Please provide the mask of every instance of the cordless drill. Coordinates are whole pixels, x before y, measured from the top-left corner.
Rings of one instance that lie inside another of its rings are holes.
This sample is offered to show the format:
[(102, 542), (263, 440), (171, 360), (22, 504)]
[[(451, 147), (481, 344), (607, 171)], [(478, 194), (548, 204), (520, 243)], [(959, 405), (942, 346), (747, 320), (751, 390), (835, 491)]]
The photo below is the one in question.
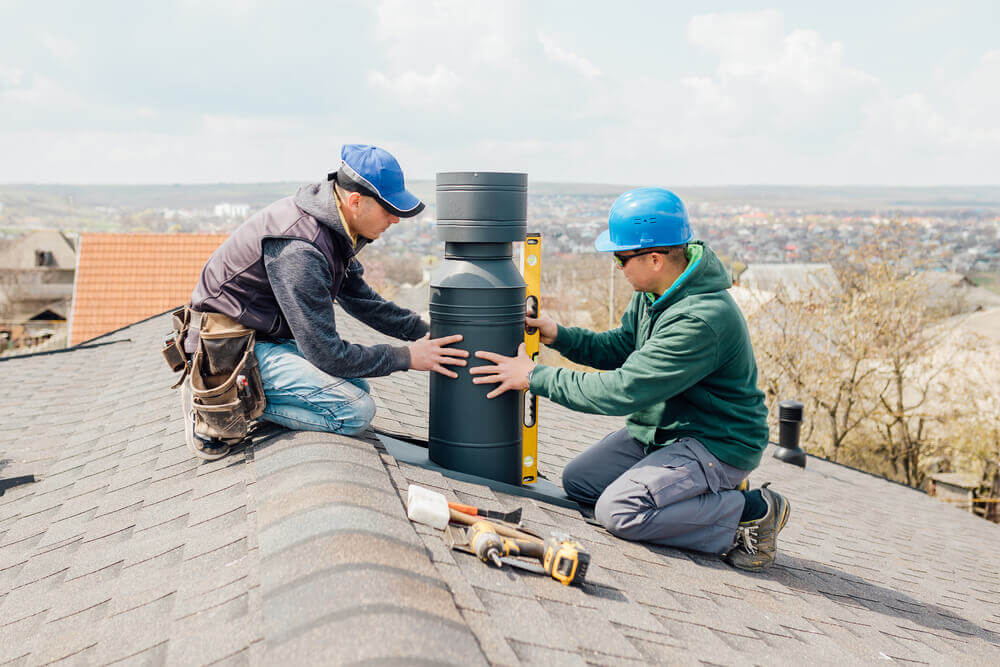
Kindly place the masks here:
[(502, 557), (522, 557), (542, 559), (543, 554), (543, 547), (540, 541), (530, 540), (520, 540), (501, 536), (497, 533), (497, 529), (488, 521), (482, 520), (472, 524), (468, 532), (468, 542), (475, 555), (485, 562), (492, 562), (500, 568), (502, 564)]
[(579, 543), (574, 540), (568, 534), (560, 532), (553, 532), (545, 542), (543, 548), (542, 565), (545, 572), (565, 585), (580, 584), (584, 582), (590, 559), (590, 555), (582, 549)]
[(541, 562), (541, 571), (565, 585), (581, 584), (585, 579), (591, 556), (574, 540), (566, 533), (555, 532), (545, 541), (531, 539), (523, 540), (500, 536), (493, 525), (487, 521), (478, 521), (469, 528), (467, 536), (469, 545), (474, 554), (485, 562), (491, 562), (498, 567), (502, 567), (504, 558), (517, 557), (536, 559)]

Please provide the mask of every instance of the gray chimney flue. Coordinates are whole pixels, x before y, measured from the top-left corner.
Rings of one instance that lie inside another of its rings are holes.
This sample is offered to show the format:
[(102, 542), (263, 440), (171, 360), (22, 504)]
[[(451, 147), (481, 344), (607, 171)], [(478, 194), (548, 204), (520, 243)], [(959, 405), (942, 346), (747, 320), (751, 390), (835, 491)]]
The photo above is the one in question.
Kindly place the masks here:
[(445, 468), (514, 485), (521, 484), (522, 404), (520, 392), (509, 391), (496, 398), (487, 400), (486, 394), (498, 385), (473, 383), (469, 368), (490, 363), (471, 356), (480, 349), (513, 357), (524, 338), (525, 282), (512, 261), (512, 243), (525, 240), (527, 211), (527, 175), (521, 173), (453, 172), (437, 174), (437, 236), (445, 242), (445, 261), (430, 284), (430, 336), (436, 338), (459, 333), (465, 338), (456, 347), (470, 351), (469, 366), (455, 369), (460, 377), (454, 380), (432, 372), (430, 378), (429, 460)]

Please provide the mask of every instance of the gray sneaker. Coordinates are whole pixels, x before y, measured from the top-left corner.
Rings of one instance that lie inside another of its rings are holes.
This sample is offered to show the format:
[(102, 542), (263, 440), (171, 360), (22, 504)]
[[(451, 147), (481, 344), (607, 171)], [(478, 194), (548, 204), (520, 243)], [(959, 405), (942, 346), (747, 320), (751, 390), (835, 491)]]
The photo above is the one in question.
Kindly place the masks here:
[(183, 414), (185, 422), (185, 441), (190, 452), (195, 456), (201, 459), (210, 461), (219, 459), (227, 455), (231, 449), (231, 445), (221, 440), (203, 438), (194, 432), (195, 418), (192, 403), (192, 392), (190, 384), (190, 378), (186, 378), (182, 387), (181, 397)]
[(766, 487), (771, 483), (765, 483), (761, 488), (761, 493), (768, 507), (767, 513), (760, 519), (740, 523), (737, 529), (735, 543), (725, 557), (726, 562), (737, 568), (752, 571), (761, 571), (771, 566), (775, 559), (777, 547), (777, 535), (787, 523), (790, 512), (790, 503), (782, 496)]

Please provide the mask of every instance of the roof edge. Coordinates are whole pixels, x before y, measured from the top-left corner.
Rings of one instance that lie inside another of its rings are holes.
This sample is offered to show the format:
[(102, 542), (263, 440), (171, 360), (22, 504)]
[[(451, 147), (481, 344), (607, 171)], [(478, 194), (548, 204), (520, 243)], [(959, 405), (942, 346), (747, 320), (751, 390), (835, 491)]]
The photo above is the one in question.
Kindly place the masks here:
[(54, 355), (61, 354), (81, 349), (88, 349), (112, 345), (117, 343), (132, 342), (131, 338), (87, 344), (82, 343), (72, 347), (66, 348), (5, 357), (0, 357), (0, 363), (15, 360)]
[(115, 330), (104, 333), (87, 340), (82, 341), (74, 346), (66, 348), (67, 351), (85, 346), (91, 346), (93, 342), (105, 337), (110, 336), (123, 331), (132, 327), (173, 312), (183, 306), (174, 306), (164, 311), (127, 324)]
[[(926, 491), (917, 487), (914, 487), (899, 481), (859, 468), (815, 454), (806, 451), (806, 455), (811, 458), (825, 462), (852, 471), (862, 473), (866, 475), (919, 493), (923, 495), (928, 495)], [(778, 443), (771, 441), (768, 444), (778, 447)]]
[(103, 341), (99, 340), (122, 332), (132, 327), (173, 312), (178, 306), (142, 319), (128, 324), (113, 331), (108, 332), (66, 348), (6, 357), (0, 357), (0, 362), (8, 361), (16, 359), (21, 359), (67, 353), (83, 349), (87, 349), (125, 342), (132, 342), (132, 338), (126, 338), (115, 340)]

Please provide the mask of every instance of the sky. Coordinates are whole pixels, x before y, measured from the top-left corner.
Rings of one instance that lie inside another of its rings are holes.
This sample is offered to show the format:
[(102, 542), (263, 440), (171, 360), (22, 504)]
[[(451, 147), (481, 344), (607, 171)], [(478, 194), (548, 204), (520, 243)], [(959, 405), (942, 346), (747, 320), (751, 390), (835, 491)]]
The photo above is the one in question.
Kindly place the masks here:
[(410, 179), (431, 179), (442, 170), (524, 171), (537, 181), (682, 185), (997, 185), (1000, 181), (1000, 7), (996, 0), (814, 3), (540, 1), (416, 0), (284, 2), (220, 0), (124, 1), (0, 0), (0, 183), (182, 183), (316, 181), (337, 166), (342, 143), (374, 143), (392, 151)]

